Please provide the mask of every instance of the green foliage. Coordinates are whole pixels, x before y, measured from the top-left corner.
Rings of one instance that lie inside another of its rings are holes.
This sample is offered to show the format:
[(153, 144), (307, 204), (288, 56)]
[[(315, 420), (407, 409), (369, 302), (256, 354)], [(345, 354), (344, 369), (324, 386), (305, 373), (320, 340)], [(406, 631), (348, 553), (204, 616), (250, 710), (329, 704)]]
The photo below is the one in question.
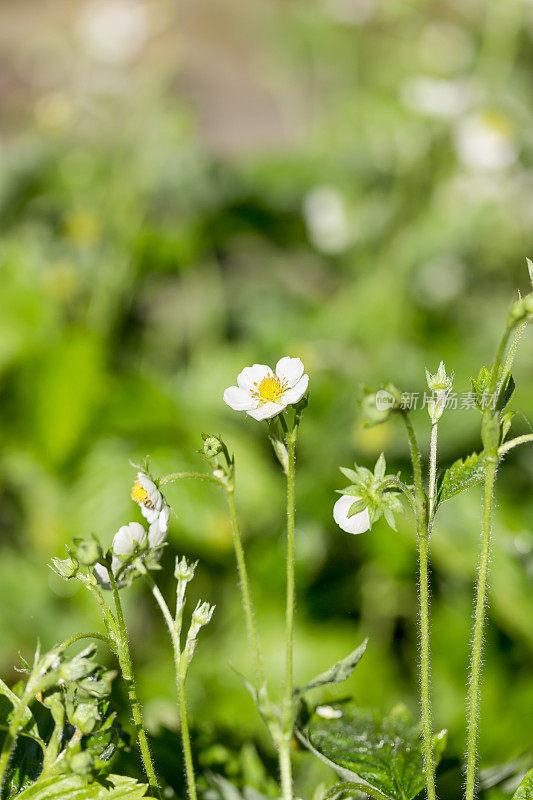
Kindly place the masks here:
[[(324, 719), (315, 712), (300, 733), (304, 744), (333, 767), (343, 779), (356, 788), (382, 800), (411, 800), (424, 788), (423, 759), (419, 725), (413, 725), (405, 706), (397, 706), (386, 716), (381, 716), (378, 712), (359, 709), (354, 703), (339, 703), (332, 708), (341, 714), (337, 719)], [(446, 742), (446, 732), (443, 731), (434, 738), (434, 751), (435, 763), (439, 761)], [(345, 783), (338, 788), (345, 792), (351, 790)]]
[(111, 775), (100, 782), (94, 782), (90, 784), (80, 776), (71, 775), (64, 777), (52, 777), (40, 780), (17, 795), (16, 800), (141, 800), (146, 794), (148, 787), (131, 778), (119, 775)]
[(438, 496), (439, 502), (443, 502), (476, 485), (480, 484), (483, 480), (485, 472), (485, 462), (483, 453), (478, 454), (474, 453), (469, 456), (457, 460), (444, 474), (438, 490)]
[(533, 800), (533, 768), (525, 776), (517, 790), (513, 796), (513, 800)]
[(313, 689), (327, 685), (332, 685), (340, 683), (348, 679), (361, 659), (365, 652), (368, 640), (365, 640), (362, 644), (357, 647), (353, 652), (316, 677), (301, 688), (295, 690), (295, 695), (300, 696)]

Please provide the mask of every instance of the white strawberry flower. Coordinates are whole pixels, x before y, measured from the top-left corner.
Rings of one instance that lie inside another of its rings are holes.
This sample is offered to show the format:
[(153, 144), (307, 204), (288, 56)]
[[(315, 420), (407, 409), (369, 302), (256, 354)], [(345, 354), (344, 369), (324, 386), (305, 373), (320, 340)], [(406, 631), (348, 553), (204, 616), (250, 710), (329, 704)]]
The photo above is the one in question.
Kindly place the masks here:
[(164, 542), (168, 530), (170, 515), (170, 511), (165, 499), (152, 479), (143, 472), (138, 472), (136, 479), (132, 488), (131, 495), (132, 499), (139, 504), (143, 515), (149, 523), (148, 541), (151, 547), (157, 547)]
[(289, 405), (297, 403), (304, 395), (308, 387), (309, 377), (304, 371), (304, 365), (300, 359), (286, 356), (279, 360), (274, 371), (268, 366), (261, 364), (255, 364), (242, 370), (237, 379), (237, 386), (231, 386), (225, 390), (223, 398), (225, 403), (233, 409), (239, 411), (244, 411), (257, 420), (269, 419), (277, 415)]
[[(127, 525), (121, 526), (113, 538), (112, 547), (113, 556), (112, 557), (111, 568), (115, 576), (121, 567), (123, 562), (120, 557), (132, 555), (137, 547), (141, 547), (147, 542), (147, 535), (144, 526), (136, 522), (132, 522)], [(111, 583), (108, 568), (102, 564), (97, 563), (93, 570), (96, 578), (100, 585), (105, 589), (111, 589)], [(123, 585), (120, 581), (118, 585)]]
[(368, 508), (365, 508), (361, 511), (350, 516), (347, 515), (350, 509), (360, 498), (349, 495), (342, 495), (335, 503), (333, 511), (334, 520), (343, 531), (353, 534), (360, 534), (368, 531), (371, 527), (371, 523)]

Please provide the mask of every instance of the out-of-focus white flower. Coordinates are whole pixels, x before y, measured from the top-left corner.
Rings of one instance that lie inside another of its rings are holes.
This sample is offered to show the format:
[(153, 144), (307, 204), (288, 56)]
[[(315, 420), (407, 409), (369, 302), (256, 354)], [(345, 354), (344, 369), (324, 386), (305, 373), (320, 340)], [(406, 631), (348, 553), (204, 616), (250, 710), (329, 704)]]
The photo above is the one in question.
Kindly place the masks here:
[(315, 711), (317, 715), (325, 719), (337, 719), (343, 716), (341, 709), (336, 709), (331, 706), (327, 705), (320, 705), (316, 707)]
[(370, 529), (371, 524), (367, 507), (361, 511), (350, 516), (347, 515), (351, 507), (359, 498), (349, 495), (342, 495), (337, 501), (334, 506), (333, 513), (334, 519), (341, 529), (352, 534), (360, 534)]
[(505, 118), (497, 115), (483, 114), (469, 117), (460, 122), (455, 131), (455, 145), (459, 158), (465, 166), (473, 170), (486, 171), (499, 171), (507, 169), (517, 161), (517, 150), (512, 135), (511, 127)]
[(317, 249), (327, 254), (336, 254), (345, 250), (351, 242), (351, 228), (343, 197), (336, 188), (328, 186), (318, 186), (309, 191), (303, 201), (303, 215), (306, 223), (309, 239)]
[(140, 0), (90, 0), (83, 7), (78, 19), (77, 26), (79, 37), (85, 49), (92, 58), (102, 62), (119, 64), (129, 61), (137, 55), (145, 43), (149, 35), (149, 25), (146, 5)]
[(304, 371), (304, 366), (300, 358), (292, 358), (287, 356), (280, 359), (277, 363), (275, 372), (267, 365), (255, 364), (251, 367), (246, 367), (237, 377), (237, 386), (231, 386), (225, 390), (223, 398), (225, 403), (235, 410), (240, 411), (245, 411), (257, 421), (274, 417), (290, 404), (297, 403), (303, 396), (307, 390), (309, 377)]
[(357, 25), (361, 25), (367, 22), (371, 18), (376, 6), (375, 0), (323, 0), (325, 9), (333, 19), (344, 24)]
[(472, 101), (472, 93), (470, 88), (464, 81), (439, 79), (422, 76), (407, 81), (402, 88), (402, 98), (405, 105), (410, 108), (426, 115), (443, 118), (452, 118), (462, 114), (469, 109)]
[(131, 495), (132, 499), (139, 504), (142, 513), (149, 523), (148, 541), (151, 547), (156, 547), (162, 544), (166, 537), (169, 525), (170, 511), (165, 499), (163, 495), (149, 476), (142, 472), (138, 472), (137, 477), (132, 488)]

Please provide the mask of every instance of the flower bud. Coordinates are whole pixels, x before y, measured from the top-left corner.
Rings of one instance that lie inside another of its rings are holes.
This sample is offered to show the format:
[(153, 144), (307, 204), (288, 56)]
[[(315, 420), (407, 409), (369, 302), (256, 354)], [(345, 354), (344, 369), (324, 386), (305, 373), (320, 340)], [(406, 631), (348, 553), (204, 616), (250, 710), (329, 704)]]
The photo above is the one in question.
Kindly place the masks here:
[(453, 373), (450, 377), (446, 373), (445, 364), (441, 360), (437, 372), (432, 375), (426, 368), (426, 378), (428, 387), (434, 394), (433, 398), (428, 402), (428, 412), (432, 422), (434, 425), (439, 420), (446, 406), (446, 402), (449, 394), (453, 386)]
[(375, 392), (367, 392), (359, 403), (366, 427), (368, 427), (381, 424), (389, 419), (392, 412), (399, 409), (401, 405), (401, 393), (393, 384), (387, 383)]
[(223, 444), (219, 438), (215, 436), (203, 434), (204, 439), (203, 452), (206, 458), (210, 459), (215, 457), (221, 453), (224, 448)]
[(75, 539), (73, 549), (77, 559), (83, 566), (92, 566), (99, 561), (102, 556), (102, 549), (100, 544), (96, 538), (92, 538), (90, 539)]
[(94, 731), (101, 719), (96, 703), (92, 702), (85, 702), (77, 705), (73, 713), (70, 718), (71, 723), (76, 727), (84, 734), (89, 734)]
[(195, 609), (193, 613), (193, 623), (195, 623), (199, 626), (203, 626), (209, 623), (212, 617), (215, 607), (206, 602), (201, 603), (199, 602)]
[(70, 756), (68, 759), (69, 766), (73, 773), (82, 776), (86, 776), (90, 775), (94, 767), (94, 758), (90, 752), (86, 751), (81, 751)]
[(72, 558), (63, 559), (63, 560), (53, 557), (51, 569), (63, 579), (68, 580), (76, 576), (79, 566), (78, 562)]
[(188, 562), (185, 557), (182, 557), (180, 561), (178, 557), (176, 559), (175, 573), (175, 577), (180, 581), (185, 583), (189, 582), (193, 579), (195, 572), (196, 567), (198, 562), (192, 563)]

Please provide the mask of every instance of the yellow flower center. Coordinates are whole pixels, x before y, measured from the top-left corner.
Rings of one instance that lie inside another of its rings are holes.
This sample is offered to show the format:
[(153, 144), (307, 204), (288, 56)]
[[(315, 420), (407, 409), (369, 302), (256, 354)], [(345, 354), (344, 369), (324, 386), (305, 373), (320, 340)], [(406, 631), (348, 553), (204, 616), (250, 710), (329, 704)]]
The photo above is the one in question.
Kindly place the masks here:
[(281, 381), (276, 375), (270, 375), (253, 384), (256, 388), (252, 391), (252, 395), (261, 402), (280, 402), (282, 396), (286, 388), (286, 380)]
[(136, 481), (133, 486), (131, 492), (131, 499), (138, 503), (142, 504), (148, 508), (153, 508), (153, 504), (149, 497), (147, 492), (140, 482), (141, 481)]

